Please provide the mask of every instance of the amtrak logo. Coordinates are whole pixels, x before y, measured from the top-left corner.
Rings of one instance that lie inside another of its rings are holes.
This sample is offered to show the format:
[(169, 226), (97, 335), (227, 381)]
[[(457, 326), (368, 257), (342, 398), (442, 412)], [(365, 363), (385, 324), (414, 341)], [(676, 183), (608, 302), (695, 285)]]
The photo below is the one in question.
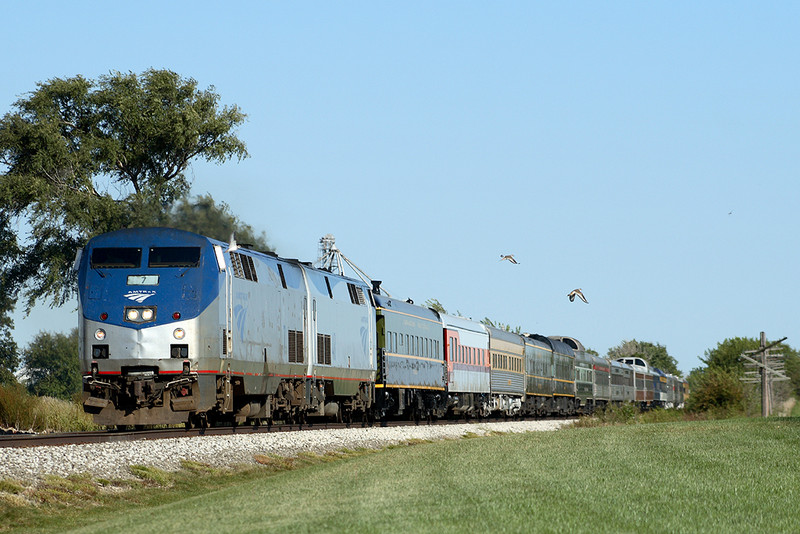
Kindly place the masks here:
[(126, 298), (133, 301), (141, 304), (148, 298), (155, 295), (155, 291), (130, 291), (122, 296)]

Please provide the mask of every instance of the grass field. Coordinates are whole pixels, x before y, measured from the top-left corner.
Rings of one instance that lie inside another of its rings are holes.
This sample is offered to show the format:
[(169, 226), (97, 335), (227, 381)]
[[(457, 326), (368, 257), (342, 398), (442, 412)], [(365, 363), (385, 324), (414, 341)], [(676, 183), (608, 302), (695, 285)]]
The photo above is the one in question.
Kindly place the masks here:
[(800, 518), (797, 513), (800, 485), (800, 418), (767, 419), (745, 419), (568, 429), (550, 433), (533, 433), (415, 444), (375, 452), (301, 458), (286, 462), (264, 457), (265, 467), (226, 476), (192, 463), (175, 476), (142, 468), (143, 485), (157, 483), (171, 487), (136, 487), (117, 494), (96, 490), (91, 480), (60, 481), (82, 495), (66, 505), (54, 498), (34, 508), (0, 498), (2, 530), (17, 532), (291, 532), (765, 532), (800, 532)]

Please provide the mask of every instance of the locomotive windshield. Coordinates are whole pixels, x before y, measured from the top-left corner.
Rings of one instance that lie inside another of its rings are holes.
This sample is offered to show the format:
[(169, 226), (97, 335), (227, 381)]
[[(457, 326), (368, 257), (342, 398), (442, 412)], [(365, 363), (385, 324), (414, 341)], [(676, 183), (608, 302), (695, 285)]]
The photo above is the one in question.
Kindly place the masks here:
[(138, 268), (141, 264), (141, 260), (142, 248), (126, 248), (116, 247), (112, 248), (108, 248), (97, 248), (93, 249), (91, 257), (91, 268)]
[(178, 267), (197, 267), (199, 263), (201, 251), (200, 247), (151, 247), (149, 251), (148, 267), (155, 268)]

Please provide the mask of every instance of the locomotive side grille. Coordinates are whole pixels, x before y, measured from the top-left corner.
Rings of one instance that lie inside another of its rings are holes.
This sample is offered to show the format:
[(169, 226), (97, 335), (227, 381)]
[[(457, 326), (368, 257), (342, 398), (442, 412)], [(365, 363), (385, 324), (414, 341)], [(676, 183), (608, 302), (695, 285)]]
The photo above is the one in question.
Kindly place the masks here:
[(243, 256), (243, 266), (245, 274), (245, 278), (252, 281), (257, 282), (257, 276), (253, 258), (250, 256)]
[(355, 284), (348, 283), (348, 289), (350, 296), (352, 304), (362, 305), (366, 305), (366, 300), (363, 293), (362, 288), (355, 286)]
[(257, 276), (253, 258), (250, 256), (233, 252), (230, 254), (234, 275), (235, 277), (257, 282)]
[(319, 364), (331, 365), (331, 335), (319, 334), (317, 336), (317, 355)]
[(289, 330), (288, 349), (288, 353), (289, 363), (303, 363), (304, 359), (303, 331), (299, 331)]
[(237, 253), (231, 253), (230, 256), (233, 269), (234, 275), (239, 278), (244, 278), (244, 274), (241, 259), (241, 255)]

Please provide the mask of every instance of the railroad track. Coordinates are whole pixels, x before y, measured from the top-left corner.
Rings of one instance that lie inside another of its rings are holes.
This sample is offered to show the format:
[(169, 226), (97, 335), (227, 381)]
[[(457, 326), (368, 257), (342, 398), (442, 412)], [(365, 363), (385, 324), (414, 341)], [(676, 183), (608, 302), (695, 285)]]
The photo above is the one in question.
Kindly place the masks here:
[[(202, 429), (186, 429), (182, 427), (138, 430), (121, 430), (91, 431), (64, 433), (30, 434), (19, 433), (0, 435), (0, 448), (21, 448), (78, 444), (102, 443), (194, 437), (209, 435), (220, 436), (312, 430), (320, 430), (371, 427), (379, 424), (345, 423), (324, 423), (291, 424), (224, 426), (212, 426)], [(416, 423), (412, 421), (396, 420), (387, 421), (382, 425), (391, 427), (400, 426), (463, 424), (473, 422), (500, 422), (504, 419), (440, 419), (429, 422), (423, 421)], [(566, 417), (552, 417), (562, 419)]]

